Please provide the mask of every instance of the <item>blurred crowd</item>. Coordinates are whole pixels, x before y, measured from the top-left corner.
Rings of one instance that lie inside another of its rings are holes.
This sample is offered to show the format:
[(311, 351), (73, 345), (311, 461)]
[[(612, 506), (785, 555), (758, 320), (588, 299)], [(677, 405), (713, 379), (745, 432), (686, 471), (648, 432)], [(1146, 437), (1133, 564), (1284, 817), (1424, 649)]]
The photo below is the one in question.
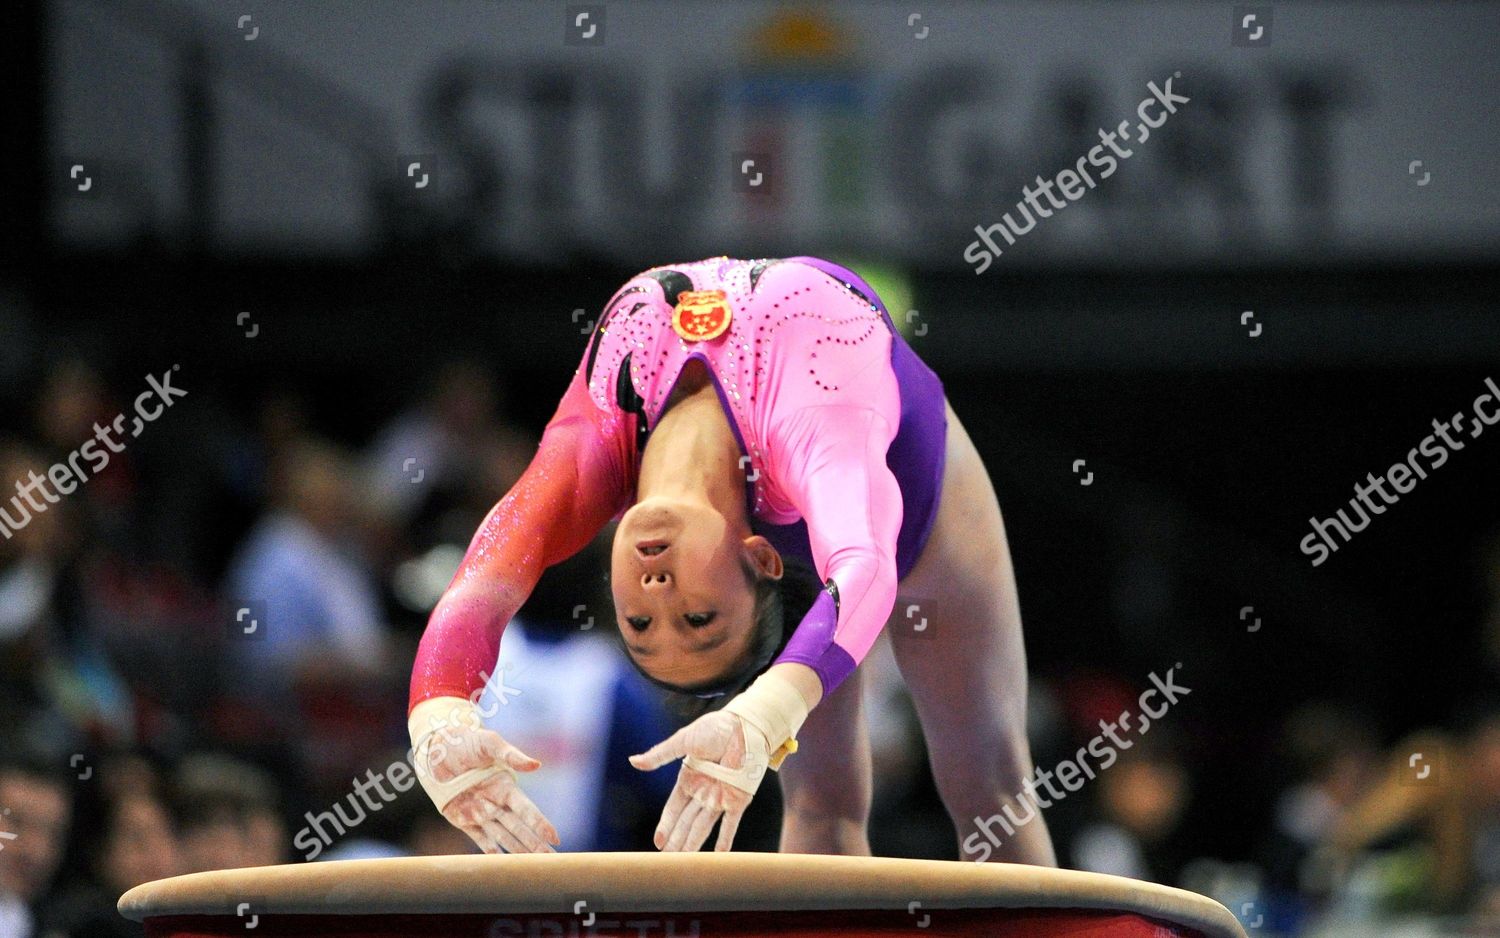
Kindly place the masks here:
[[(268, 395), (243, 412), (202, 392), (147, 429), (93, 478), (0, 539), (0, 937), (141, 935), (113, 910), (119, 894), (144, 881), (192, 871), (351, 857), (452, 854), (472, 849), (414, 787), (380, 802), (357, 794), (356, 782), (404, 759), (407, 670), (423, 625), (481, 518), (525, 468), (536, 440), (507, 413), (499, 372), (479, 362), (452, 361), (413, 404), (366, 440), (340, 440), (295, 393)], [(1500, 917), (1500, 709), (1481, 707), (1461, 722), (1392, 743), (1361, 713), (1332, 700), (1298, 708), (1275, 736), (1283, 773), (1251, 856), (1199, 856), (1182, 845), (1204, 769), (1186, 728), (1159, 727), (1048, 817), (1065, 865), (1191, 887), (1221, 899), (1259, 934), (1336, 933), (1337, 923), (1397, 915)], [(604, 561), (595, 548), (547, 576), (507, 633), (496, 724), (545, 767), (523, 783), (573, 850), (646, 849), (672, 773), (635, 774), (622, 758), (669, 733), (675, 716), (613, 648)], [(864, 665), (877, 777), (872, 846), (880, 854), (957, 859), (952, 832), (925, 766), (919, 729), (884, 645)], [(46, 472), (126, 408), (134, 393), (85, 360), (58, 360), (29, 399), (8, 402), (0, 439), (0, 486)], [(1138, 692), (1139, 675), (1034, 682), (1031, 733), (1039, 767), (1064, 758), (1096, 733), (1095, 721)], [(776, 797), (761, 795), (736, 848), (775, 849)], [(1500, 650), (1500, 557), (1494, 558), (1493, 635)]]

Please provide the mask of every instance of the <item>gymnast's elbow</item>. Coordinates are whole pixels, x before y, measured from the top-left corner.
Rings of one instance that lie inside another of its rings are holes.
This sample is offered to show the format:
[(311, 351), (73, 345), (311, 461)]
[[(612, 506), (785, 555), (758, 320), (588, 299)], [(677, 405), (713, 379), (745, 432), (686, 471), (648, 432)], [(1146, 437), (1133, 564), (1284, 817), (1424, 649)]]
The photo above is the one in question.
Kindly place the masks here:
[(897, 567), (894, 551), (876, 544), (863, 544), (842, 549), (830, 559), (828, 579), (832, 580), (838, 591), (842, 620), (847, 620), (846, 612), (869, 608), (878, 612), (878, 617), (882, 622), (894, 606), (897, 593)]
[(515, 598), (501, 585), (476, 579), (459, 580), (450, 586), (434, 607), (427, 624), (427, 633), (453, 631), (474, 631), (498, 634), (508, 621), (512, 610), (519, 607), (525, 596)]
[(509, 603), (501, 592), (468, 584), (457, 584), (450, 587), (433, 609), (419, 644), (413, 668), (413, 690), (416, 697), (416, 684), (437, 674), (449, 682), (468, 684), (471, 676), (461, 673), (466, 663), (478, 660), (493, 661), (498, 651), (500, 638), (516, 604)]

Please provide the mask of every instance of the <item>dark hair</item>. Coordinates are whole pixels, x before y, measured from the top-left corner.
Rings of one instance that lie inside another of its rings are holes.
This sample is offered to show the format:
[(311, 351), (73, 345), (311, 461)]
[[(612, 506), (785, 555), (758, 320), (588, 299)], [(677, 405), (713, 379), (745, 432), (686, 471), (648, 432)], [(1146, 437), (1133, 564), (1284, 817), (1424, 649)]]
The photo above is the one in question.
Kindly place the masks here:
[(722, 706), (768, 669), (787, 644), (796, 628), (816, 600), (823, 587), (814, 570), (798, 559), (784, 558), (782, 578), (759, 577), (752, 566), (744, 565), (747, 581), (755, 591), (753, 632), (745, 655), (740, 663), (718, 678), (692, 686), (678, 686), (657, 679), (646, 673), (626, 648), (625, 654), (639, 673), (654, 685), (668, 692), (670, 706), (682, 718), (689, 720)]
[(259, 766), (217, 753), (199, 753), (187, 757), (179, 765), (172, 779), (171, 809), (180, 831), (190, 831), (230, 818), (235, 824), (245, 824), (253, 817), (264, 814), (279, 815), (279, 795), (274, 777)]

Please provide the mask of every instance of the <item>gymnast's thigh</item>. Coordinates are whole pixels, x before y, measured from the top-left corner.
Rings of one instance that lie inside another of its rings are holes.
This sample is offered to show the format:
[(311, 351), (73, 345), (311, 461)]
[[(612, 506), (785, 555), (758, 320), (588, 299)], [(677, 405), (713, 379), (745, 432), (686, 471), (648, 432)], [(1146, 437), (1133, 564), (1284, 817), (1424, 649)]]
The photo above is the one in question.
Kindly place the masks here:
[(899, 585), (897, 605), (888, 626), (898, 664), (932, 745), (933, 731), (957, 737), (951, 741), (961, 747), (1001, 729), (1009, 735), (1023, 726), (1026, 682), (1025, 655), (1015, 577), (998, 501), (984, 464), (967, 433), (950, 407), (943, 488), (934, 528), (915, 566)]

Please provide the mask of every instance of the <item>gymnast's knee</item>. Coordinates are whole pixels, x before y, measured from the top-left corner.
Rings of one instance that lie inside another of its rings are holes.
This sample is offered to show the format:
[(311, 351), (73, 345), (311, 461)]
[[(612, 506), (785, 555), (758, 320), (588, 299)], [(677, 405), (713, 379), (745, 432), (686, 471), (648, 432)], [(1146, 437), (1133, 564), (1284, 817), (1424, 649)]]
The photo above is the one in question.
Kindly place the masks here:
[(861, 827), (867, 824), (871, 812), (872, 794), (868, 787), (852, 781), (848, 785), (825, 791), (808, 790), (800, 786), (783, 786), (783, 814), (786, 819), (808, 828), (837, 825), (853, 825)]
[(976, 751), (953, 751), (944, 758), (934, 754), (933, 767), (934, 779), (944, 804), (955, 821), (990, 816), (1025, 793), (1033, 770), (1029, 747), (1022, 733), (1018, 738), (1002, 740), (991, 749)]

